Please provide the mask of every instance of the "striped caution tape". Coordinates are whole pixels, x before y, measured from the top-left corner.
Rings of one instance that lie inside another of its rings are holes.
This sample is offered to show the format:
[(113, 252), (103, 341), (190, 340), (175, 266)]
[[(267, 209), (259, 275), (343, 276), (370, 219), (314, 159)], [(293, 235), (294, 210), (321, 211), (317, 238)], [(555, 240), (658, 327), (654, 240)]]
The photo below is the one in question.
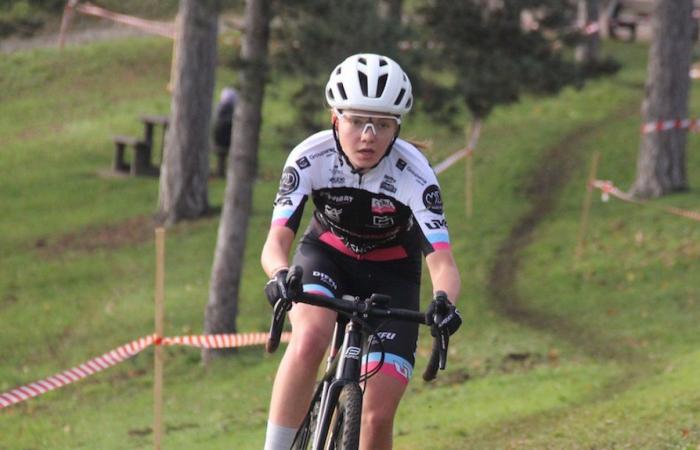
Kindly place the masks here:
[(626, 202), (640, 205), (653, 207), (664, 211), (671, 214), (697, 221), (700, 221), (700, 213), (695, 211), (691, 211), (668, 206), (662, 206), (637, 200), (630, 195), (622, 191), (615, 186), (612, 181), (606, 180), (595, 180), (590, 184), (594, 188), (600, 189), (601, 191), (602, 200), (605, 202), (612, 196)]
[[(225, 334), (166, 337), (160, 338), (154, 335), (143, 337), (124, 345), (75, 367), (43, 379), (11, 390), (0, 395), (0, 409), (5, 408), (75, 382), (120, 363), (138, 354), (151, 345), (179, 345), (213, 349), (241, 347), (266, 344), (268, 333), (245, 333), (243, 334)], [(286, 332), (281, 335), (281, 342), (289, 342), (290, 333)]]
[(598, 22), (589, 22), (589, 23), (582, 27), (583, 34), (588, 35), (592, 35), (600, 32), (601, 27), (600, 26)]
[(689, 129), (691, 132), (700, 129), (700, 120), (696, 119), (677, 119), (675, 120), (670, 120), (651, 122), (646, 123), (641, 126), (641, 132), (644, 134), (666, 131), (676, 129)]
[(150, 33), (173, 39), (175, 38), (175, 26), (171, 23), (149, 20), (110, 11), (95, 5), (88, 2), (83, 3), (71, 2), (70, 6), (79, 12), (86, 15), (90, 15), (110, 20), (140, 29)]
[(438, 175), (453, 165), (463, 157), (471, 155), (474, 151), (478, 142), (480, 135), (482, 123), (481, 120), (476, 119), (473, 123), (467, 147), (457, 151), (435, 166), (433, 171)]

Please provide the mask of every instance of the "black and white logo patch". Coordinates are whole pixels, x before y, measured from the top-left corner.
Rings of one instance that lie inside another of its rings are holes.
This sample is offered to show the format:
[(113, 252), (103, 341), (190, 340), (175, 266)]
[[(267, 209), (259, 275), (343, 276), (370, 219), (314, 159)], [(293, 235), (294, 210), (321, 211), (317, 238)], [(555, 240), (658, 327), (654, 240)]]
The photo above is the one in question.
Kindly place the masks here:
[(403, 159), (398, 159), (396, 163), (396, 166), (399, 170), (403, 171), (405, 168), (407, 164)]
[(427, 209), (432, 212), (436, 214), (443, 214), (443, 204), (439, 187), (436, 185), (430, 185), (424, 190), (423, 195), (423, 202)]
[(287, 195), (293, 192), (298, 188), (300, 179), (298, 171), (290, 166), (285, 168), (282, 174), (278, 191), (280, 195)]
[(290, 197), (283, 196), (279, 196), (274, 203), (274, 206), (291, 206), (294, 204), (293, 203)]
[(340, 217), (344, 209), (340, 208), (334, 208), (329, 205), (325, 205), (324, 212), (327, 217), (331, 220), (335, 222), (339, 222), (340, 221)]
[(306, 156), (305, 156), (295, 161), (297, 165), (301, 170), (308, 168), (311, 165), (310, 162)]

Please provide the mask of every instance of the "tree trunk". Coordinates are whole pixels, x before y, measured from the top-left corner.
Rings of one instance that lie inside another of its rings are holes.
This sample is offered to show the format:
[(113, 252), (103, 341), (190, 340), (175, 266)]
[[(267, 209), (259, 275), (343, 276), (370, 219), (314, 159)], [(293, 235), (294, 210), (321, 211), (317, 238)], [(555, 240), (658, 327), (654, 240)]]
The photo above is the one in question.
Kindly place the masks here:
[[(652, 20), (653, 40), (650, 48), (645, 98), (642, 105), (643, 123), (683, 119), (687, 119), (690, 83), (689, 74), (693, 41), (692, 36), (692, 0), (656, 0), (655, 8)], [(637, 167), (637, 178), (630, 193), (640, 198), (650, 198), (688, 189), (686, 174), (686, 157), (687, 129), (674, 129), (646, 133), (642, 135)]]
[(161, 223), (172, 224), (182, 220), (200, 217), (209, 210), (207, 181), (209, 172), (208, 153), (210, 123), (217, 56), (217, 24), (220, 0), (181, 0), (179, 13), (180, 17), (177, 42), (176, 78), (172, 96), (170, 122), (165, 141), (165, 153), (161, 169), (158, 216)]
[(396, 20), (400, 23), (402, 18), (403, 12), (403, 0), (384, 0), (380, 6), (381, 15), (387, 18)]
[[(207, 334), (235, 332), (240, 282), (242, 273), (247, 231), (252, 204), (253, 185), (256, 178), (261, 112), (267, 73), (267, 57), (269, 36), (270, 0), (246, 0), (245, 25), (245, 36), (242, 49), (242, 70), (240, 80), (240, 100), (235, 110), (233, 141), (228, 163), (226, 192), (219, 228), (210, 284), (209, 299), (205, 313), (204, 329)], [(204, 350), (202, 354), (205, 362), (215, 357), (230, 353), (225, 350)], [(261, 285), (259, 301), (264, 301)]]
[(598, 62), (600, 54), (600, 31), (592, 29), (589, 27), (598, 26), (599, 22), (599, 0), (578, 0), (578, 19), (579, 25), (583, 30), (585, 37), (583, 41), (576, 47), (575, 56), (577, 63), (584, 65), (594, 65)]

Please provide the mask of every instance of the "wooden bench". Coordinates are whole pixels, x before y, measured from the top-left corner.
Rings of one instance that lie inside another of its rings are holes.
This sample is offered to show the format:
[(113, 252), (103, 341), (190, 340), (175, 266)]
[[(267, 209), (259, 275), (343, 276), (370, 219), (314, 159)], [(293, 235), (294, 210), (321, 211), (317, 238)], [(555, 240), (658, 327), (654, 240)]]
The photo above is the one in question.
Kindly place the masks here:
[[(137, 138), (130, 136), (114, 136), (113, 141), (115, 145), (115, 151), (113, 163), (113, 170), (117, 172), (129, 172), (132, 176), (149, 175), (154, 175), (154, 168), (151, 164), (151, 150), (149, 145), (145, 142)], [(126, 154), (128, 149), (133, 149), (133, 156), (130, 163), (126, 161)]]
[(141, 120), (144, 125), (144, 140), (152, 150), (154, 146), (155, 128), (159, 126), (162, 127), (162, 131), (160, 145), (159, 161), (157, 167), (160, 167), (163, 159), (163, 153), (166, 133), (169, 122), (169, 117), (160, 115), (142, 115)]

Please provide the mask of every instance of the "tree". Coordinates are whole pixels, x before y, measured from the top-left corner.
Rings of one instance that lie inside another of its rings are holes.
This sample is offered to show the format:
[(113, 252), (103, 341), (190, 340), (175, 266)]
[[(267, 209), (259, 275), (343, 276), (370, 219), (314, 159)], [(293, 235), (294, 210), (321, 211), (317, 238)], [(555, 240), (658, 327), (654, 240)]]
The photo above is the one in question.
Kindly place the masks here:
[[(693, 41), (692, 0), (656, 0), (652, 18), (653, 38), (650, 46), (645, 98), (642, 104), (642, 115), (644, 123), (687, 118), (690, 85), (689, 74)], [(642, 136), (637, 166), (637, 176), (630, 193), (640, 198), (650, 198), (687, 189), (686, 168), (686, 157), (687, 129), (672, 129), (670, 130), (647, 133)]]
[[(295, 125), (287, 133), (296, 141), (296, 134), (315, 132), (328, 123), (328, 116), (319, 114), (325, 109), (324, 88), (330, 71), (346, 57), (356, 53), (369, 52), (387, 55), (404, 64), (407, 56), (399, 53), (398, 44), (404, 30), (400, 19), (394, 16), (400, 8), (401, 2), (391, 1), (390, 5), (371, 0), (295, 0), (278, 3), (277, 12), (282, 25), (275, 29), (275, 40), (280, 46), (273, 56), (273, 64), (283, 73), (289, 74), (299, 79), (301, 83), (293, 95), (297, 118)], [(379, 14), (382, 4), (394, 12), (383, 15)]]
[(596, 29), (590, 29), (588, 28), (598, 26), (599, 16), (599, 0), (578, 0), (578, 24), (584, 35), (581, 42), (577, 45), (576, 50), (575, 57), (578, 64), (591, 66), (596, 64), (600, 57), (600, 32)]
[[(516, 102), (525, 91), (540, 94), (557, 92), (565, 85), (579, 83), (575, 65), (565, 58), (565, 46), (572, 44), (566, 37), (570, 34), (576, 11), (571, 3), (558, 0), (470, 0), (466, 1), (434, 0), (422, 9), (426, 32), (424, 54), (430, 70), (423, 79), (422, 96), (424, 105), (437, 117), (439, 111), (448, 111), (443, 117), (450, 117), (457, 100), (463, 101), (475, 118), (486, 118), (496, 105)], [(453, 73), (452, 79), (446, 82), (436, 74), (446, 71)], [(523, 26), (524, 16), (530, 16), (532, 26)]]
[(184, 219), (192, 219), (203, 216), (209, 210), (207, 181), (209, 172), (208, 152), (210, 123), (217, 55), (218, 15), (220, 8), (220, 0), (181, 0), (179, 12), (180, 19), (178, 27), (176, 77), (171, 104), (170, 125), (166, 136), (164, 160), (161, 168), (158, 217), (162, 223), (172, 224)]
[[(241, 52), (240, 95), (234, 118), (234, 134), (228, 163), (226, 189), (223, 209), (218, 231), (217, 242), (210, 283), (209, 298), (205, 312), (204, 330), (207, 334), (235, 332), (239, 290), (241, 279), (249, 218), (252, 207), (252, 193), (257, 171), (259, 139), (262, 106), (267, 78), (267, 58), (271, 15), (270, 0), (246, 0), (245, 17), (245, 35)], [(202, 355), (205, 361), (231, 352), (223, 350), (204, 350)]]

